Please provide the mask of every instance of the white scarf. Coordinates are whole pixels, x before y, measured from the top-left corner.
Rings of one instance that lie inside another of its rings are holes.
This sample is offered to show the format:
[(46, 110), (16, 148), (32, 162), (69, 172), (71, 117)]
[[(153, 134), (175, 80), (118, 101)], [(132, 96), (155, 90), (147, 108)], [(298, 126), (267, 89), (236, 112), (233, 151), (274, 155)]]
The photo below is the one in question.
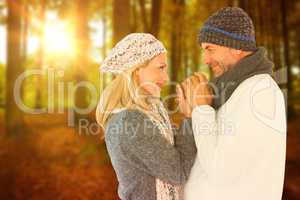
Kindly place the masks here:
[[(152, 119), (154, 118), (151, 119), (154, 124), (157, 125), (160, 130), (161, 134), (163, 134), (167, 141), (173, 145), (174, 145), (174, 136), (169, 118), (167, 111), (163, 105), (161, 101), (159, 101), (158, 104), (152, 104), (153, 111), (158, 114), (159, 117), (160, 115), (160, 120)], [(183, 199), (183, 188), (179, 186), (175, 186), (161, 180), (157, 178), (156, 179), (156, 188), (157, 200), (179, 200)]]

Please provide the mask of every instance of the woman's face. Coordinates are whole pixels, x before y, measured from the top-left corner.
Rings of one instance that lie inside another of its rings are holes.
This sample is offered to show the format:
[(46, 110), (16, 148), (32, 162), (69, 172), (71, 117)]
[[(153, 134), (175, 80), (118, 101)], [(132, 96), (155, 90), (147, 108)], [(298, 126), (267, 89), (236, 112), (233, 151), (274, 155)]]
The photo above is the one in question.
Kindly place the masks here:
[(136, 73), (139, 84), (139, 87), (143, 88), (145, 91), (154, 96), (159, 97), (160, 97), (160, 93), (162, 88), (166, 83), (169, 79), (168, 72), (167, 60), (166, 53), (162, 53), (152, 59), (146, 67), (139, 68)]

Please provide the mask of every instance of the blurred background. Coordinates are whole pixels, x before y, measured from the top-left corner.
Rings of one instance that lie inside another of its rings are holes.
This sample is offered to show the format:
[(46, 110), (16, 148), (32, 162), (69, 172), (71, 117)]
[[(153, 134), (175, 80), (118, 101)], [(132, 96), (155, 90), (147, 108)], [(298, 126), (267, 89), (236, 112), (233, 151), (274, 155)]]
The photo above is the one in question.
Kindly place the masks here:
[[(200, 71), (210, 76), (211, 72), (201, 59), (201, 50), (197, 42), (197, 32), (207, 17), (224, 6), (238, 6), (246, 10), (253, 20), (256, 28), (257, 45), (267, 47), (269, 57), (275, 64), (275, 76), (277, 81), (287, 98), (288, 136), (286, 172), (283, 199), (293, 200), (300, 199), (300, 0), (294, 0), (92, 0), (0, 0), (0, 199), (97, 199), (106, 200), (117, 199), (117, 182), (107, 154), (101, 128), (95, 122), (95, 110), (99, 96), (106, 85), (114, 78), (110, 75), (104, 75), (99, 72), (99, 64), (116, 42), (130, 32), (150, 32), (163, 42), (168, 50), (169, 75), (173, 82), (181, 81), (195, 71)], [(164, 103), (173, 111), (171, 117), (177, 124), (181, 119), (180, 114), (176, 113), (174, 98), (167, 98)], [(174, 94), (174, 85), (169, 85), (163, 89), (163, 98)]]

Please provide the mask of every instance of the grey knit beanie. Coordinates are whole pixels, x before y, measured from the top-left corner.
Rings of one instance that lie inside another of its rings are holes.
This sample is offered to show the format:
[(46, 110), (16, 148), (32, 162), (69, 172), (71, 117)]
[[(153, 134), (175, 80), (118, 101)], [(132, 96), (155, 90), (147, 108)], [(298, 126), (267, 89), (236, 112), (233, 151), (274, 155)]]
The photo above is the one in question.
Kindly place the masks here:
[(221, 9), (208, 18), (199, 32), (198, 36), (198, 40), (200, 44), (204, 42), (207, 43), (211, 43), (232, 48), (237, 49), (248, 51), (254, 51), (258, 48), (256, 46), (254, 26), (252, 21), (248, 14), (242, 9), (237, 7), (226, 7)]

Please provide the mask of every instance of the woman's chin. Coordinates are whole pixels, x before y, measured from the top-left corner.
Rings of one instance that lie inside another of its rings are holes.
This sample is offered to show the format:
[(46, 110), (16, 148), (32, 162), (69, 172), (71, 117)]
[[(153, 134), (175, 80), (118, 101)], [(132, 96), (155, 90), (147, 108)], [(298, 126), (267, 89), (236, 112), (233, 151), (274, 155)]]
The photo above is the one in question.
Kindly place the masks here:
[(160, 98), (161, 97), (160, 92), (158, 93), (151, 93), (151, 97), (152, 96)]
[(161, 89), (157, 87), (144, 87), (144, 89), (148, 95), (156, 97), (160, 97), (159, 98), (161, 97), (160, 92), (161, 94)]
[(158, 90), (160, 91), (148, 91), (149, 95), (160, 98), (161, 97), (160, 92), (162, 91)]

